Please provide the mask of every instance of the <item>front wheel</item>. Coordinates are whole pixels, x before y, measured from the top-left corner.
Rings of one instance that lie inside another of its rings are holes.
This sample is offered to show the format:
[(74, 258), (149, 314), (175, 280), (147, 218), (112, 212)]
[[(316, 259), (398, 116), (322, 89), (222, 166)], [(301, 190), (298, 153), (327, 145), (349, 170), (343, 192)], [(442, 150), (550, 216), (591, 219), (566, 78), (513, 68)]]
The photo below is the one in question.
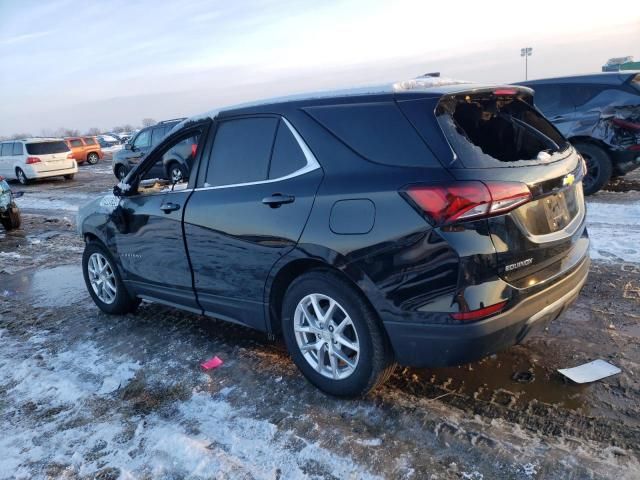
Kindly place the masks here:
[(128, 172), (127, 171), (126, 167), (123, 165), (118, 165), (115, 169), (115, 175), (118, 179), (119, 180), (123, 180), (126, 176)]
[(585, 160), (587, 168), (587, 171), (583, 179), (584, 195), (590, 195), (596, 193), (609, 182), (612, 174), (612, 164), (609, 155), (602, 149), (598, 146), (586, 143), (576, 143), (575, 147)]
[(94, 165), (98, 163), (99, 159), (98, 153), (92, 152), (88, 154), (87, 159), (87, 163), (90, 165)]
[(29, 182), (29, 180), (24, 172), (21, 168), (17, 168), (16, 171), (16, 178), (18, 179), (19, 183), (23, 185), (27, 185)]
[(283, 335), (293, 361), (309, 381), (321, 390), (331, 395), (343, 397), (355, 397), (365, 394), (385, 381), (393, 370), (391, 349), (375, 312), (356, 288), (335, 273), (327, 271), (316, 271), (305, 274), (294, 281), (288, 289), (283, 303), (282, 318)]
[(169, 178), (172, 183), (177, 183), (181, 181), (187, 180), (187, 173), (185, 168), (176, 161), (172, 161), (169, 165), (168, 169), (168, 174)]
[(21, 219), (20, 212), (17, 206), (12, 206), (14, 207), (9, 207), (6, 217), (2, 218), (1, 222), (5, 230), (8, 231), (14, 230), (19, 228), (21, 224)]
[(110, 314), (122, 314), (132, 312), (138, 307), (141, 300), (130, 295), (123, 283), (114, 261), (111, 256), (104, 247), (96, 242), (88, 242), (85, 247), (82, 260), (83, 274), (86, 286), (95, 304), (103, 311)]

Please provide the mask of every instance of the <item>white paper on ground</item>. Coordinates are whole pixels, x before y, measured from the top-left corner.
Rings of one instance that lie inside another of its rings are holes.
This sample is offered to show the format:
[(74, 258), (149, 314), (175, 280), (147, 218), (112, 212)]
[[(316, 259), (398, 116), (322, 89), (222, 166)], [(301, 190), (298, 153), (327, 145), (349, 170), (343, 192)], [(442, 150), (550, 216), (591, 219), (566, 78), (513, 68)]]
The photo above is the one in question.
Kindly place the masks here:
[(622, 372), (619, 368), (605, 361), (599, 359), (576, 367), (564, 369), (558, 369), (558, 372), (575, 382), (581, 384), (596, 381), (601, 379)]

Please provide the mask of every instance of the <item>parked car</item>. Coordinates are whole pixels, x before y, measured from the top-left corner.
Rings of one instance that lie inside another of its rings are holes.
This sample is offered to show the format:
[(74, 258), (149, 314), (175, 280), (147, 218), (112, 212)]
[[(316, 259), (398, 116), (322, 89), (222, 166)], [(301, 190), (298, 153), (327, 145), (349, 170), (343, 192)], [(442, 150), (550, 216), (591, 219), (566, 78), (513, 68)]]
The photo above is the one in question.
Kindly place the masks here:
[[(520, 342), (559, 316), (577, 297), (590, 269), (582, 182), (584, 162), (565, 138), (534, 107), (530, 88), (437, 83), (419, 79), (374, 91), (334, 92), (228, 108), (181, 123), (114, 188), (114, 193), (81, 209), (77, 223), (84, 238), (83, 271), (88, 291), (99, 308), (114, 315), (134, 311), (142, 298), (283, 336), (295, 364), (314, 385), (331, 395), (352, 396), (366, 392), (387, 378), (395, 364), (435, 367), (470, 362)], [(179, 143), (195, 137), (198, 141), (188, 183), (143, 179)]]
[(13, 193), (9, 185), (4, 178), (0, 176), (0, 222), (6, 231), (17, 229), (20, 227), (21, 221), (20, 211), (15, 202), (15, 198), (22, 196), (22, 192), (17, 193)]
[(0, 175), (10, 179), (16, 179), (22, 184), (26, 184), (35, 179), (57, 176), (62, 176), (66, 179), (73, 179), (78, 170), (77, 163), (67, 144), (63, 140), (55, 138), (40, 138), (36, 137), (10, 141), (0, 142)]
[(91, 165), (95, 165), (98, 161), (104, 157), (100, 144), (95, 137), (87, 136), (89, 137), (69, 137), (65, 138), (65, 142), (66, 142), (78, 164), (86, 162)]
[(624, 175), (640, 166), (640, 72), (628, 72), (604, 73), (527, 81), (519, 83), (535, 89), (536, 105), (573, 144), (586, 160), (588, 172), (584, 180), (584, 190), (587, 195), (594, 193), (606, 185), (611, 177)]
[(157, 145), (174, 126), (185, 119), (181, 118), (162, 121), (155, 125), (141, 129), (125, 144), (123, 149), (114, 153), (113, 158), (112, 166), (114, 174), (118, 179), (123, 179), (135, 165), (139, 163), (151, 149)]

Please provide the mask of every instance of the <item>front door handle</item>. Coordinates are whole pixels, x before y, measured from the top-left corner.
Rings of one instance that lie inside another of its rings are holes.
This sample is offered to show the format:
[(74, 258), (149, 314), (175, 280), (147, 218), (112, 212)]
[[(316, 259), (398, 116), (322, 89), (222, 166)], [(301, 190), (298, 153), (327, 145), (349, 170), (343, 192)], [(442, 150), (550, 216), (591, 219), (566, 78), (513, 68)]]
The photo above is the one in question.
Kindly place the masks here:
[(170, 202), (161, 205), (160, 209), (165, 213), (167, 214), (173, 211), (176, 211), (180, 209), (180, 205)]
[(295, 198), (294, 196), (281, 194), (280, 193), (276, 193), (271, 196), (263, 198), (262, 203), (271, 207), (272, 208), (277, 208), (284, 204), (294, 203)]

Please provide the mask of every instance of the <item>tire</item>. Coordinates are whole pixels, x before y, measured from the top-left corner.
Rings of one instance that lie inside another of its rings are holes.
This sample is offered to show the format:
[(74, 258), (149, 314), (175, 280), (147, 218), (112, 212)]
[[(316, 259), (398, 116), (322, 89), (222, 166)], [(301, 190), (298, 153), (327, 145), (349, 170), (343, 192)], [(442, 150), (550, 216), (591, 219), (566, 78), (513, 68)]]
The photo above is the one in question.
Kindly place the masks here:
[[(327, 394), (340, 397), (356, 397), (366, 394), (388, 379), (394, 367), (391, 349), (376, 313), (357, 289), (338, 275), (329, 271), (320, 270), (306, 273), (292, 282), (285, 295), (282, 312), (282, 331), (289, 352), (294, 362), (306, 378), (314, 385)], [(328, 313), (331, 302), (335, 302), (331, 319), (320, 329), (316, 328), (322, 322), (317, 322), (319, 315), (315, 315), (314, 298), (323, 315)], [(320, 347), (303, 349), (303, 345)], [(339, 351), (341, 357), (331, 353)], [(302, 313), (307, 308), (307, 317)], [(348, 347), (346, 343), (358, 349)], [(350, 363), (341, 359), (346, 358)]]
[(180, 181), (185, 181), (188, 179), (186, 170), (183, 165), (182, 165), (176, 161), (169, 162), (167, 169), (167, 176), (170, 181), (176, 183)]
[(26, 177), (26, 175), (20, 167), (16, 168), (16, 177), (18, 180), (20, 184), (25, 185), (29, 184), (30, 180)]
[[(104, 312), (110, 314), (122, 314), (134, 312), (140, 304), (140, 299), (130, 295), (123, 283), (115, 262), (109, 252), (99, 242), (90, 242), (85, 245), (82, 261), (83, 275), (87, 289), (96, 305)], [(103, 276), (97, 271), (102, 266)]]
[(125, 166), (120, 164), (115, 167), (114, 173), (118, 180), (123, 180), (126, 176), (128, 172)]
[(63, 177), (67, 180), (73, 180), (75, 175), (76, 174), (68, 174)]
[(2, 219), (2, 224), (5, 230), (8, 231), (14, 230), (20, 228), (21, 222), (21, 216), (18, 207), (14, 206), (9, 208), (7, 217)]
[(87, 156), (87, 163), (90, 165), (94, 165), (98, 163), (99, 159), (99, 158), (98, 154), (94, 152), (90, 152)]
[(610, 181), (612, 174), (612, 164), (609, 155), (601, 148), (595, 145), (587, 143), (576, 143), (574, 146), (583, 157), (587, 165), (587, 172), (583, 180), (583, 186), (585, 195), (590, 195), (595, 193), (601, 189)]

